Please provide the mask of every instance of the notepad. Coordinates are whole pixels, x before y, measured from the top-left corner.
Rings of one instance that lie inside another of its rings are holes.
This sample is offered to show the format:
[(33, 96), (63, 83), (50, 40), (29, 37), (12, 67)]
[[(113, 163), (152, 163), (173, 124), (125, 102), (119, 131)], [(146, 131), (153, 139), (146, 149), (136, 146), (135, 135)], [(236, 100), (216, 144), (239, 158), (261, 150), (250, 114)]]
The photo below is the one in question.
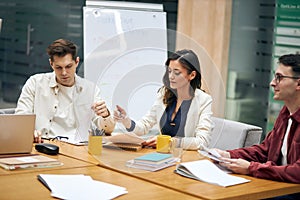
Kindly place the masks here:
[(103, 147), (109, 148), (126, 150), (131, 151), (138, 151), (142, 149), (142, 144), (145, 140), (140, 137), (139, 137), (133, 133), (116, 133), (116, 132), (109, 136), (103, 137)]
[(110, 136), (104, 137), (104, 141), (108, 142), (117, 143), (121, 143), (138, 144), (142, 144), (145, 140), (142, 138), (138, 136), (133, 133), (114, 133)]
[(25, 154), (27, 155), (14, 156), (10, 157), (0, 158), (0, 166), (5, 169), (7, 170), (11, 170), (29, 168), (43, 168), (60, 166), (63, 164), (62, 163), (56, 159), (50, 158), (42, 155), (34, 154)]
[(142, 149), (142, 145), (138, 144), (124, 143), (113, 143), (110, 142), (103, 144), (103, 147), (113, 149), (120, 149), (130, 151), (138, 151)]

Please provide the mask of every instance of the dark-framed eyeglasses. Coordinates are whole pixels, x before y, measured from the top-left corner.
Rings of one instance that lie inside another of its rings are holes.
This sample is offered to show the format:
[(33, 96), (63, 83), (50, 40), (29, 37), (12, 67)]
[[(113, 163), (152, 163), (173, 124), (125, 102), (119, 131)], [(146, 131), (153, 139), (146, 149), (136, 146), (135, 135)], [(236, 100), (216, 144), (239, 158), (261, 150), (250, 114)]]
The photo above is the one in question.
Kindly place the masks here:
[(280, 83), (280, 81), (284, 78), (296, 79), (300, 79), (300, 77), (289, 76), (285, 76), (280, 74), (276, 74), (275, 73), (274, 78), (276, 82), (276, 83)]
[(40, 138), (44, 140), (55, 141), (67, 141), (69, 138), (65, 136), (57, 136), (55, 137), (51, 138), (45, 137)]

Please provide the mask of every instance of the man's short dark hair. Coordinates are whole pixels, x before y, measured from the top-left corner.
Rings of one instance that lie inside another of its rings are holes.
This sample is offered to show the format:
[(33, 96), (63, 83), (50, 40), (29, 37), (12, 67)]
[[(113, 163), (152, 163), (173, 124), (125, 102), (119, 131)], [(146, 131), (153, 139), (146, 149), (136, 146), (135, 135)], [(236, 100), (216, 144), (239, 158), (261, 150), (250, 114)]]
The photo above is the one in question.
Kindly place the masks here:
[(48, 54), (51, 61), (53, 61), (54, 57), (54, 56), (63, 57), (68, 54), (71, 54), (74, 61), (76, 61), (77, 55), (77, 48), (76, 44), (68, 40), (64, 39), (60, 39), (56, 40), (51, 44), (48, 46), (47, 51)]
[(279, 60), (278, 63), (284, 65), (284, 66), (288, 66), (292, 67), (293, 72), (297, 74), (298, 75), (300, 75), (300, 54), (286, 54), (288, 55), (284, 55), (280, 57), (279, 56)]

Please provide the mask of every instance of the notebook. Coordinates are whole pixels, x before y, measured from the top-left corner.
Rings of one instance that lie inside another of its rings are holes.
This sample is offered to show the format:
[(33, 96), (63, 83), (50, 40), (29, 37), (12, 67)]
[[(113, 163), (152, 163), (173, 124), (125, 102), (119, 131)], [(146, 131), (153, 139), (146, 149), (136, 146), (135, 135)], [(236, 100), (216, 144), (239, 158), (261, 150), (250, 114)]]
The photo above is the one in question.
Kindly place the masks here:
[(0, 154), (9, 154), (26, 153), (30, 153), (32, 150), (34, 130), (35, 130), (35, 122), (36, 114), (1, 114), (0, 117)]
[(61, 166), (62, 164), (61, 162), (56, 159), (50, 158), (42, 155), (34, 154), (24, 154), (16, 156), (9, 155), (9, 157), (0, 158), (0, 166), (5, 169), (8, 170), (22, 169), (29, 168), (47, 168)]
[(107, 148), (116, 149), (120, 149), (130, 151), (138, 151), (142, 149), (142, 145), (140, 144), (124, 143), (113, 143), (109, 142), (104, 144), (103, 143), (103, 147)]

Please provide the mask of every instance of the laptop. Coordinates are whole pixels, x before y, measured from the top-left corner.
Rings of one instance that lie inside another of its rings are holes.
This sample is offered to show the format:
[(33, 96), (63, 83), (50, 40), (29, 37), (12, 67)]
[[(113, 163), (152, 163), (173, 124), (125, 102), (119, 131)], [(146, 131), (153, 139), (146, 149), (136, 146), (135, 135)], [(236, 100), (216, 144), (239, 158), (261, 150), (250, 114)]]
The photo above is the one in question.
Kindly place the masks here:
[(36, 114), (1, 114), (0, 117), (0, 154), (8, 154), (29, 153), (32, 151), (33, 141), (35, 126), (35, 122)]

